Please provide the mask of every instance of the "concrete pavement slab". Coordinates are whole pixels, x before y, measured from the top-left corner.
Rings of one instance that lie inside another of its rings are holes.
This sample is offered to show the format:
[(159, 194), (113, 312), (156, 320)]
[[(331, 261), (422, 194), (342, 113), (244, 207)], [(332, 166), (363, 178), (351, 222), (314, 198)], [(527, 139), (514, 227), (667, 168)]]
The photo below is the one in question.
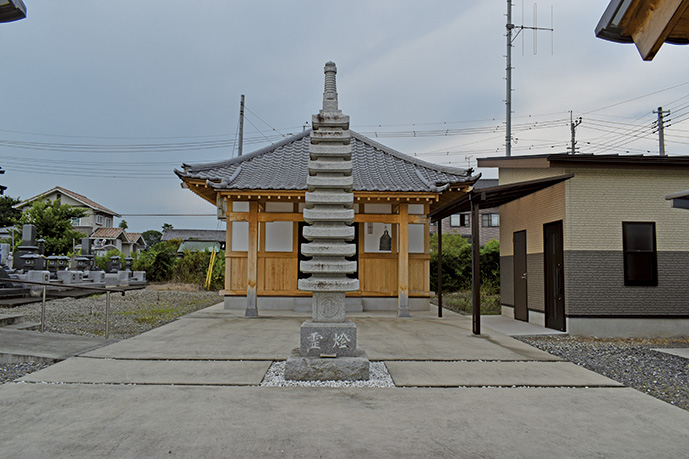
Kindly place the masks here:
[(46, 361), (51, 362), (62, 360), (114, 342), (116, 340), (106, 340), (101, 338), (53, 333), (47, 332), (43, 333), (32, 331), (25, 331), (0, 328), (0, 363), (18, 362), (28, 360)]
[(110, 358), (139, 359), (261, 360), (285, 360), (293, 348), (299, 346), (299, 328), (304, 319), (297, 317), (281, 317), (235, 318), (226, 319), (208, 318), (184, 318), (137, 336), (85, 354), (89, 357)]
[(473, 335), (471, 331), (471, 321), (458, 315), (441, 318), (414, 318), (408, 319), (372, 317), (356, 317), (352, 319), (358, 326), (359, 346), (366, 351), (372, 360), (532, 360), (557, 361), (561, 359), (519, 341), (489, 330), (481, 335)]
[(309, 457), (339, 458), (366, 457), (397, 458), (427, 457), (440, 458), (577, 458), (684, 457), (689, 449), (689, 413), (629, 388), (583, 388), (335, 389), (234, 387), (22, 384), (8, 384), (0, 387), (0, 406), (4, 407), (0, 423), (0, 451), (3, 457), (22, 458), (50, 457), (91, 458)]
[(483, 326), (497, 332), (510, 336), (521, 336), (568, 335), (568, 333), (552, 329), (547, 328), (543, 326), (528, 322), (513, 319), (500, 315), (486, 315), (481, 317), (481, 322)]
[[(90, 357), (136, 359), (227, 359), (286, 360), (293, 348), (298, 347), (300, 336), (300, 325), (310, 316), (289, 314), (264, 316), (256, 318), (247, 318), (212, 311), (201, 314), (196, 314), (135, 337), (85, 354)], [(352, 314), (352, 320), (356, 323), (359, 347), (365, 351), (371, 360), (533, 360), (556, 361), (562, 359), (496, 332), (489, 331), (479, 336), (471, 334), (471, 321), (456, 315), (442, 318), (424, 317), (415, 317), (408, 319), (386, 316), (368, 316)]]
[(654, 348), (656, 349), (651, 349), (656, 351), (665, 353), (689, 359), (689, 348)]
[(99, 359), (74, 357), (37, 372), (25, 376), (20, 380), (27, 382), (40, 382), (134, 384), (217, 385), (259, 385), (273, 361), (203, 361), (199, 360), (189, 361), (158, 361)]
[(508, 387), (515, 386), (559, 387), (623, 387), (622, 384), (569, 362), (476, 362), (440, 362), (426, 361), (422, 362), (388, 361), (386, 365), (397, 387), (436, 387), (483, 386)]

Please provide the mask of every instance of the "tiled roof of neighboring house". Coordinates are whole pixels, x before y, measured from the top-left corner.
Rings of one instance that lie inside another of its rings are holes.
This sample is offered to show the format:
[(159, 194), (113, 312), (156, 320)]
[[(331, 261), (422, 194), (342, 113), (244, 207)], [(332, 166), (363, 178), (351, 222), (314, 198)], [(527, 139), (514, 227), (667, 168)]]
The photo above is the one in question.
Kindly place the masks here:
[(125, 241), (128, 241), (127, 235), (122, 228), (116, 228), (98, 227), (90, 236), (90, 238), (115, 239), (121, 236), (123, 237)]
[[(218, 189), (267, 190), (303, 190), (307, 188), (310, 129), (275, 144), (246, 155), (219, 162), (202, 164), (183, 164), (183, 171), (174, 170), (180, 178), (206, 180), (209, 186)], [(432, 164), (393, 150), (357, 133), (351, 131), (354, 191), (441, 192), (449, 185), (464, 183), (471, 183), (479, 177), (471, 175), (472, 169), (468, 170)]]
[(134, 232), (125, 232), (125, 236), (126, 234), (128, 241), (134, 243), (138, 243), (140, 239), (141, 241), (145, 246), (145, 241), (143, 238), (142, 233)]
[(70, 197), (79, 202), (94, 210), (110, 214), (116, 217), (122, 217), (119, 214), (82, 195), (66, 189), (62, 187), (56, 186), (56, 187), (26, 200), (16, 205), (15, 208), (20, 208), (25, 206), (35, 200), (55, 192), (59, 192)]
[(226, 234), (225, 230), (211, 230), (189, 229), (165, 229), (162, 234), (161, 241), (166, 241), (174, 239), (191, 240), (214, 241), (224, 243), (226, 240)]

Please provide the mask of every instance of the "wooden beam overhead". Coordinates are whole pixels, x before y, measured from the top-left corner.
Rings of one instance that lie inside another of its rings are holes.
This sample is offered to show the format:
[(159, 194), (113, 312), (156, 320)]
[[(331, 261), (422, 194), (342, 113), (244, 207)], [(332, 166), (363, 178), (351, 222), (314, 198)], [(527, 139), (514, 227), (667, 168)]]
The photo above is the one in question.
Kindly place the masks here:
[(652, 0), (647, 2), (638, 2), (636, 8), (631, 8), (624, 20), (626, 24), (624, 29), (633, 39), (636, 46), (644, 60), (652, 60), (663, 44), (668, 38), (689, 7), (689, 0)]

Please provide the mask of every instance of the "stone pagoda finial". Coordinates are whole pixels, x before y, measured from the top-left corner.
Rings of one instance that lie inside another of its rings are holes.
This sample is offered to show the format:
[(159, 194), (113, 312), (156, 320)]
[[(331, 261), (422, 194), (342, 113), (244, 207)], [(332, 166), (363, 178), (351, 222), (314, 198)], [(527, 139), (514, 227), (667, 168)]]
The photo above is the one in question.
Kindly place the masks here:
[(336, 79), (337, 69), (335, 63), (330, 61), (325, 64), (324, 72), (325, 74), (325, 87), (323, 97), (323, 105), (322, 112), (338, 112), (338, 97), (336, 85)]

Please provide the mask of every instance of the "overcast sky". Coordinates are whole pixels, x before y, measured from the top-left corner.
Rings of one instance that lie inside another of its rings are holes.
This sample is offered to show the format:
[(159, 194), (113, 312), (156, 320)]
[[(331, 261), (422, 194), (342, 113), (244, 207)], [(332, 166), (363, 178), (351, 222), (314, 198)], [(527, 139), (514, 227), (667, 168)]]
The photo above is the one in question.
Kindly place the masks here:
[[(474, 168), (478, 157), (505, 155), (505, 0), (362, 1), (332, 2), (321, 1), (139, 0), (24, 0), (29, 14), (25, 20), (0, 25), (0, 165), (6, 172), (0, 179), (9, 196), (25, 199), (59, 185), (84, 195), (123, 215), (132, 231), (158, 230), (165, 221), (177, 228), (225, 228), (213, 217), (140, 217), (133, 214), (214, 214), (215, 208), (181, 186), (172, 171), (183, 164), (222, 160), (234, 155), (241, 93), (246, 95), (245, 153), (262, 147), (284, 135), (298, 132), (322, 104), (324, 62), (337, 62), (340, 109), (351, 118), (352, 129), (400, 151), (431, 162)], [(689, 47), (664, 45), (653, 62), (643, 62), (634, 46), (617, 44), (595, 38), (594, 31), (608, 0), (552, 1), (538, 2), (537, 26), (550, 27), (552, 6), (554, 33), (539, 31), (535, 50), (533, 32), (527, 29), (513, 41), (513, 155), (564, 152), (570, 143), (569, 111), (584, 120), (577, 130), (578, 145), (582, 153), (658, 153), (657, 135), (653, 133), (654, 108), (670, 109), (671, 126), (666, 129), (667, 153), (689, 155), (689, 97)], [(514, 2), (513, 24), (534, 26), (534, 3)], [(484, 177), (496, 177), (495, 170), (483, 170)]]

